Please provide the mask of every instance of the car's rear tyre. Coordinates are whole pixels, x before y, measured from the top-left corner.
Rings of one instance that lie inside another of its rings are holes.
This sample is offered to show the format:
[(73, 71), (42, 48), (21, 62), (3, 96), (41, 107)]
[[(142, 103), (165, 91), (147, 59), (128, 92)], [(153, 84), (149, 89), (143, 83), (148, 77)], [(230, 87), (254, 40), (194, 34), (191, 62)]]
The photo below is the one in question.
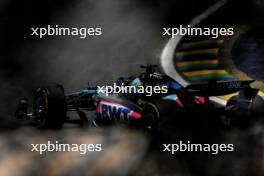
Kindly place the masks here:
[(233, 96), (229, 99), (228, 100), (226, 104), (226, 108), (230, 108), (235, 105), (236, 105), (238, 96), (236, 95), (234, 96)]
[(158, 125), (160, 118), (160, 113), (158, 108), (156, 104), (152, 103), (147, 103), (143, 110), (142, 117), (143, 115), (143, 128), (149, 131), (156, 131), (158, 129)]
[(143, 115), (143, 120), (144, 128), (151, 131), (155, 131), (159, 130), (161, 123), (159, 122), (174, 122), (175, 117), (179, 112), (179, 108), (176, 103), (175, 101), (167, 100), (160, 100), (156, 101), (153, 101), (146, 104), (143, 110), (142, 117)]
[(222, 117), (221, 115), (220, 118), (221, 124), (223, 128), (227, 129), (231, 128), (233, 124), (235, 119), (235, 115), (234, 110), (236, 107), (235, 107), (237, 103), (238, 96), (236, 95), (234, 96), (233, 96), (227, 100), (227, 102), (225, 106), (226, 114), (225, 113)]
[(39, 128), (52, 129), (56, 129), (61, 128), (66, 119), (66, 112), (67, 112), (65, 95), (64, 90), (64, 89), (61, 85), (57, 84), (53, 85), (51, 85), (44, 87), (38, 88), (36, 92), (33, 106), (34, 110), (34, 114), (36, 117), (36, 126)]

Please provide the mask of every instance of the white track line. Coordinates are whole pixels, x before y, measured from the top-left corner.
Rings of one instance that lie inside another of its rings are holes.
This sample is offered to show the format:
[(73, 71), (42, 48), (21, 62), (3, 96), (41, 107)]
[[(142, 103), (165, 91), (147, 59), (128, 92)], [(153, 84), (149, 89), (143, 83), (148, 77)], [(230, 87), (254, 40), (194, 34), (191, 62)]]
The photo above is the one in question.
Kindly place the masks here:
[[(186, 85), (191, 84), (184, 79), (183, 79), (175, 68), (174, 57), (175, 51), (177, 47), (181, 40), (184, 36), (179, 35), (174, 38), (171, 38), (163, 49), (160, 60), (162, 69), (165, 73), (166, 74), (174, 79), (178, 82), (183, 86), (188, 86)], [(215, 12), (227, 3), (227, 0), (221, 0), (210, 7), (204, 12), (196, 17), (188, 24), (192, 27), (196, 26), (198, 24), (209, 16)], [(221, 99), (217, 97), (210, 97), (210, 100), (214, 102), (223, 106), (227, 105), (226, 104), (226, 100)]]

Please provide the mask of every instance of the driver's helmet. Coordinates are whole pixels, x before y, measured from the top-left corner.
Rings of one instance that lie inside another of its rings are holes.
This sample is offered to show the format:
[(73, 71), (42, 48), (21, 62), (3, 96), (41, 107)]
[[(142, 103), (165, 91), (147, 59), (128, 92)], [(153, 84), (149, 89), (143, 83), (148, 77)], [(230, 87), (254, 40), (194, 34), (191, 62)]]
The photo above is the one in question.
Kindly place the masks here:
[(136, 78), (131, 82), (131, 86), (133, 86), (137, 89), (140, 87), (138, 86), (143, 86), (143, 84), (141, 80), (138, 78)]
[(131, 85), (136, 87), (144, 85), (143, 84), (140, 80), (139, 78), (135, 78), (131, 83)]

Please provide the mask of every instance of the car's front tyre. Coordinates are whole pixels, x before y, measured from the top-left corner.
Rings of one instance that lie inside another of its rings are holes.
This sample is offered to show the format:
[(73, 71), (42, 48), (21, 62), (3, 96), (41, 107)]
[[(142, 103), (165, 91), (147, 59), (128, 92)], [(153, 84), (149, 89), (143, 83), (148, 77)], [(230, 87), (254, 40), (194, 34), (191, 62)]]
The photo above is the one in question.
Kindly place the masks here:
[(64, 89), (61, 85), (57, 84), (53, 85), (51, 85), (39, 88), (38, 88), (36, 92), (33, 106), (34, 110), (34, 114), (36, 118), (35, 122), (37, 127), (42, 128), (56, 129), (61, 128), (66, 119), (66, 114), (67, 110)]

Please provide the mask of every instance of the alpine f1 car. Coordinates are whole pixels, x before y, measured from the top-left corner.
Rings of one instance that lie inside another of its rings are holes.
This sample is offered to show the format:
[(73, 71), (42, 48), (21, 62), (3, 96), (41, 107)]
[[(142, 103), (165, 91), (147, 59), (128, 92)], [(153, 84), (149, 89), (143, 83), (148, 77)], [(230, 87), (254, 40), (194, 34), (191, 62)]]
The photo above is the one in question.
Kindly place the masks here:
[[(157, 129), (161, 121), (166, 118), (177, 118), (181, 119), (181, 114), (188, 113), (196, 114), (201, 113), (214, 112), (211, 114), (224, 114), (224, 124), (234, 124), (240, 120), (240, 116), (250, 116), (255, 113), (263, 114), (263, 101), (257, 96), (258, 90), (249, 87), (253, 80), (241, 81), (218, 82), (212, 79), (207, 83), (189, 85), (184, 87), (170, 77), (156, 72), (155, 65), (140, 66), (146, 70), (137, 77), (119, 77), (115, 83), (115, 85), (141, 87), (154, 86), (159, 87), (166, 86), (167, 91), (159, 93), (155, 93), (149, 96), (144, 92), (114, 93), (108, 94), (97, 87), (90, 87), (75, 93), (65, 94), (63, 86), (58, 84), (41, 87), (36, 90), (35, 97), (33, 101), (33, 112), (28, 112), (28, 98), (22, 98), (16, 109), (15, 116), (20, 119), (28, 119), (31, 123), (40, 128), (60, 128), (66, 122), (72, 119), (66, 115), (68, 111), (76, 111), (79, 115), (82, 121), (86, 121), (97, 127), (102, 126), (107, 124), (124, 123), (150, 130)], [(215, 103), (209, 100), (211, 96), (216, 96), (229, 94), (238, 92), (238, 95), (231, 97), (224, 108)], [(90, 119), (83, 114), (82, 111), (92, 111), (96, 114), (95, 118)]]

